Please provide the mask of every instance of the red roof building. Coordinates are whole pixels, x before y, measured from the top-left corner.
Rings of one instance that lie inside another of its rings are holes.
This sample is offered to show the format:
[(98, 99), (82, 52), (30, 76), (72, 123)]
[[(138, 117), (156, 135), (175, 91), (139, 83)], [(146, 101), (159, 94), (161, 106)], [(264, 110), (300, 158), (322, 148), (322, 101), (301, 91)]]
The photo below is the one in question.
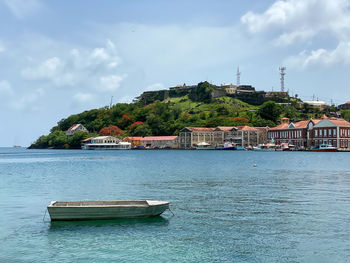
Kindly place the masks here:
[(141, 144), (141, 140), (144, 138), (142, 137), (133, 136), (135, 137), (131, 136), (128, 136), (130, 137), (126, 137), (122, 140), (125, 142), (130, 142), (132, 147), (136, 146), (140, 146)]
[(66, 131), (66, 135), (69, 136), (71, 136), (75, 134), (77, 132), (88, 132), (88, 130), (81, 124), (74, 124)]
[(312, 142), (313, 146), (317, 146), (321, 144), (329, 144), (339, 149), (348, 150), (350, 149), (350, 122), (340, 118), (333, 117), (329, 118), (326, 117), (321, 120), (314, 126), (312, 131), (310, 131), (310, 135), (312, 135)]
[(289, 122), (289, 118), (282, 118), (282, 123), (279, 125), (270, 129), (269, 129), (267, 137), (268, 137), (268, 140), (278, 145), (284, 144), (285, 143), (293, 145), (300, 148), (305, 148), (311, 146), (311, 141), (309, 130), (312, 130), (313, 126), (322, 120), (304, 120), (296, 122)]

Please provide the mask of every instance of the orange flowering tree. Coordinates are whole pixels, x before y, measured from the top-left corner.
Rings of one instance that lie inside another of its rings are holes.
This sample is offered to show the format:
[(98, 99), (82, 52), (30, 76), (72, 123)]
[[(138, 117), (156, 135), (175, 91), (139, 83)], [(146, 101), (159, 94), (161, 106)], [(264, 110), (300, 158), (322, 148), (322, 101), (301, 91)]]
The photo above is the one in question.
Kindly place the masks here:
[(235, 117), (233, 120), (235, 126), (244, 126), (248, 124), (249, 123), (249, 119), (248, 119), (244, 117)]
[(140, 125), (144, 125), (144, 122), (138, 121), (136, 121), (130, 125), (129, 130), (132, 130), (135, 126)]
[(124, 133), (122, 131), (118, 126), (110, 125), (110, 126), (102, 128), (99, 132), (99, 135), (102, 136), (120, 136)]

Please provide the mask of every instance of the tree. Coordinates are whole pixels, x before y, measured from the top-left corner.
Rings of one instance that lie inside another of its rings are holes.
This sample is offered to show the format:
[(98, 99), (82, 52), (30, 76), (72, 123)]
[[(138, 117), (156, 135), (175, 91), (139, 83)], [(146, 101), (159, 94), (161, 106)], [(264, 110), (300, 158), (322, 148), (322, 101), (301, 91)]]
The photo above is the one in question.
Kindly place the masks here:
[(110, 125), (110, 126), (102, 128), (99, 132), (99, 135), (102, 136), (119, 136), (123, 134), (122, 130), (117, 126)]
[(249, 119), (248, 119), (244, 117), (235, 117), (234, 119), (233, 117), (232, 125), (235, 126), (244, 126), (248, 124), (249, 123)]
[(267, 101), (261, 106), (258, 112), (262, 119), (270, 120), (275, 123), (276, 123), (282, 111), (282, 109), (280, 105), (276, 104), (276, 102), (272, 101)]
[(134, 128), (130, 133), (130, 135), (135, 136), (142, 136), (140, 137), (150, 136), (152, 135), (152, 131), (150, 127), (146, 124), (144, 125), (138, 125), (134, 126)]

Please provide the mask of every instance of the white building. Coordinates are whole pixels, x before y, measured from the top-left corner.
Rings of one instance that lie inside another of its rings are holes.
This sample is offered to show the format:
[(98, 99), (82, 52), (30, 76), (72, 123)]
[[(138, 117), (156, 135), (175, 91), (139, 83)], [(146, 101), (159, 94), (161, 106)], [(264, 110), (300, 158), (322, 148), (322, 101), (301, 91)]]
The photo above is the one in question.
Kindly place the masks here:
[(77, 132), (87, 132), (88, 134), (88, 130), (81, 124), (74, 124), (66, 131), (66, 135), (69, 136), (71, 136), (75, 134)]

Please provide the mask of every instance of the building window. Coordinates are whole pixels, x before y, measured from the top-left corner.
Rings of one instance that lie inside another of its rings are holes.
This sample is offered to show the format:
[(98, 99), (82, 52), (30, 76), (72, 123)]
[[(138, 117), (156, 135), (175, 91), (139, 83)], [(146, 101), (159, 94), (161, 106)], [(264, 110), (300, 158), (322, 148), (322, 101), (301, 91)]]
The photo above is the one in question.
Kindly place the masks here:
[(336, 129), (333, 129), (333, 136), (336, 137)]
[(323, 135), (323, 130), (321, 130), (323, 129), (319, 130), (320, 134), (320, 137), (324, 136)]
[(318, 130), (315, 130), (315, 135), (317, 138), (318, 134)]

